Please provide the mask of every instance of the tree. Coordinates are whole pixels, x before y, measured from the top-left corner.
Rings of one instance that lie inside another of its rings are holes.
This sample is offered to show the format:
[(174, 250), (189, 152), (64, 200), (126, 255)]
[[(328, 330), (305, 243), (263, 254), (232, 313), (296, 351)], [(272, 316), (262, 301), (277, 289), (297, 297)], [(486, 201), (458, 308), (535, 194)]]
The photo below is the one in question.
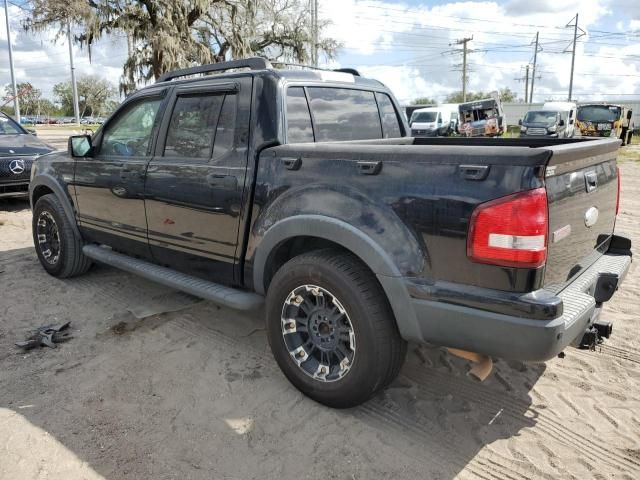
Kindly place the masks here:
[(519, 99), (517, 99), (517, 94), (510, 89), (509, 87), (506, 87), (499, 90), (499, 96), (501, 101), (503, 102), (510, 103), (515, 102)]
[[(484, 92), (466, 92), (466, 101), (468, 102), (488, 98), (492, 95)], [(463, 103), (463, 96), (462, 91), (456, 91), (446, 96), (445, 103)]]
[[(29, 82), (17, 83), (17, 88), (21, 113), (24, 115), (32, 115), (38, 113), (38, 103), (41, 98), (41, 90), (34, 88)], [(6, 104), (13, 102), (14, 95), (12, 85), (5, 85), (5, 95), (2, 102)]]
[[(112, 84), (105, 80), (95, 76), (81, 76), (77, 81), (77, 85), (79, 109), (81, 117), (88, 116), (101, 116), (106, 112), (107, 108), (111, 108), (110, 102), (116, 94), (116, 89)], [(65, 115), (69, 116), (74, 114), (72, 90), (71, 82), (62, 82), (57, 84), (53, 88), (53, 92)]]
[(414, 105), (434, 105), (438, 103), (433, 99), (428, 97), (427, 97), (422, 97), (415, 99), (413, 102)]
[[(77, 34), (75, 38), (80, 44), (89, 48), (105, 35), (117, 32), (124, 33), (131, 41), (132, 47), (123, 67), (120, 89), (126, 93), (132, 92), (140, 81), (147, 82), (173, 69), (255, 55), (260, 55), (275, 60), (306, 63), (310, 55), (311, 33), (309, 2), (305, 0), (72, 0), (32, 0), (33, 8), (24, 26), (29, 30), (42, 31), (53, 27), (58, 29), (58, 36), (65, 35), (68, 24), (74, 25)], [(333, 56), (338, 46), (334, 39), (319, 40), (318, 49), (329, 57)]]

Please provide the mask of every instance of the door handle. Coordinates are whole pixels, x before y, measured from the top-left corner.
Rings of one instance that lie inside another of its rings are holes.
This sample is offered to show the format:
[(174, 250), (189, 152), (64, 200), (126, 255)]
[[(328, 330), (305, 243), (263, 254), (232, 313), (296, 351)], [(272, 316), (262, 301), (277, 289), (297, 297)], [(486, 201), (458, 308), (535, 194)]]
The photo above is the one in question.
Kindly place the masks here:
[(356, 163), (360, 174), (367, 175), (375, 175), (379, 174), (382, 168), (382, 161), (360, 161)]
[(286, 169), (291, 170), (299, 170), (302, 164), (302, 157), (292, 158), (285, 157), (281, 159), (284, 164)]
[(236, 189), (238, 184), (237, 177), (232, 175), (213, 174), (209, 174), (206, 178), (209, 185), (213, 187), (234, 190)]

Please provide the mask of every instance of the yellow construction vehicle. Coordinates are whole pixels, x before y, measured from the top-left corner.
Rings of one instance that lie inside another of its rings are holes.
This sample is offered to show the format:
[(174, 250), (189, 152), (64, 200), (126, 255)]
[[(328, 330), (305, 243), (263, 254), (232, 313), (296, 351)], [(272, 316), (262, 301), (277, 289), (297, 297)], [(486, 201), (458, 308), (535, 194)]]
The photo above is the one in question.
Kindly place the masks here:
[(632, 114), (632, 110), (623, 105), (600, 103), (595, 103), (591, 104), (582, 104), (578, 106), (576, 125), (579, 135), (584, 136), (609, 137), (615, 137), (621, 139), (623, 145), (630, 143), (633, 131)]

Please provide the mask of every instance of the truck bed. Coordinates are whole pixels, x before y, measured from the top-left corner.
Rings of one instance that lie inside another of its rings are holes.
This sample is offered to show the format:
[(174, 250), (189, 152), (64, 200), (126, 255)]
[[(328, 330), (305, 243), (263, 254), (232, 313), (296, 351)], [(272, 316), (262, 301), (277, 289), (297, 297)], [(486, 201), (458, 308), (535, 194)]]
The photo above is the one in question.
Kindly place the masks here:
[[(578, 139), (406, 138), (380, 140), (286, 145), (266, 149), (260, 156), (255, 201), (277, 218), (297, 213), (290, 211), (277, 212), (277, 197), (294, 195), (319, 215), (340, 216), (387, 246), (400, 264), (403, 275), (422, 278), (428, 283), (451, 282), (513, 292), (529, 292), (544, 287), (558, 293), (576, 275), (597, 260), (606, 249), (614, 228), (617, 193), (617, 176), (615, 157), (620, 141), (613, 139), (594, 140)], [(546, 265), (537, 269), (496, 266), (473, 262), (467, 256), (467, 238), (469, 221), (473, 211), (479, 204), (514, 193), (546, 186), (549, 212), (548, 252)], [(584, 213), (591, 207), (598, 208), (599, 217), (595, 226), (585, 226)], [(391, 240), (384, 232), (398, 230), (407, 231), (407, 238)], [(301, 161), (299, 169), (289, 170), (279, 160), (297, 159)], [(596, 187), (591, 193), (586, 190), (585, 175), (595, 178)]]

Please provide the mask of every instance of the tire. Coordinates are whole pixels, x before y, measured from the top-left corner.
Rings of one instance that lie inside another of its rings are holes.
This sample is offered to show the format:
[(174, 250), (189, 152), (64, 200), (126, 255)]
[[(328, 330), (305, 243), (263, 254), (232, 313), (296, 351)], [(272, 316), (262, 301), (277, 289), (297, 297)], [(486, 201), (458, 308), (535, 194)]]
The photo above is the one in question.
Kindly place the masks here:
[(84, 255), (82, 251), (83, 241), (75, 232), (66, 215), (59, 199), (53, 194), (48, 194), (39, 198), (34, 207), (32, 223), (32, 234), (37, 255), (43, 267), (50, 275), (60, 278), (67, 278), (83, 274), (91, 267), (92, 263), (90, 259)]
[[(269, 287), (267, 295), (267, 331), (270, 347), (279, 366), (290, 382), (304, 394), (325, 405), (336, 408), (347, 408), (361, 404), (387, 385), (397, 376), (405, 358), (407, 343), (400, 337), (392, 311), (385, 294), (373, 273), (355, 255), (331, 249), (326, 249), (303, 254), (292, 259), (278, 270)], [(293, 320), (296, 331), (290, 331)]]

